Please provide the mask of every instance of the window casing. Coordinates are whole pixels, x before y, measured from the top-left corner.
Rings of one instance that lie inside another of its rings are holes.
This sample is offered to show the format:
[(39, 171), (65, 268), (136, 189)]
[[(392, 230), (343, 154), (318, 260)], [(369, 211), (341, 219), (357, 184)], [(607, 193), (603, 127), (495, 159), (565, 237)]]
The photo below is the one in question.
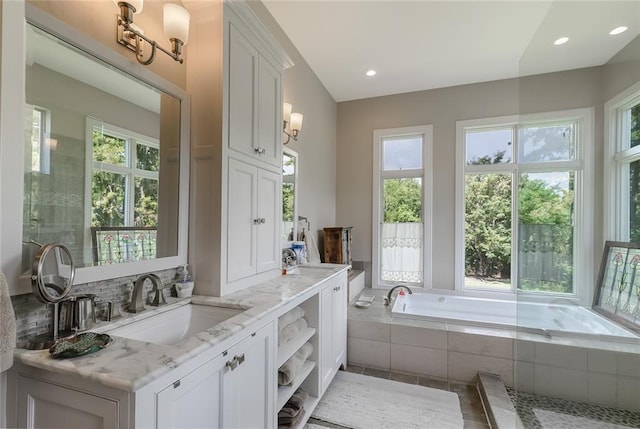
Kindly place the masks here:
[(456, 239), (456, 291), (467, 293), (516, 292), (533, 296), (560, 295), (577, 298), (587, 304), (591, 298), (592, 272), (592, 204), (593, 183), (592, 172), (593, 109), (578, 109), (569, 111), (464, 121), (457, 122)]
[[(159, 170), (159, 142), (155, 139), (92, 119), (87, 119), (87, 151), (86, 200), (89, 205), (86, 210), (86, 225), (99, 226), (118, 226), (157, 227), (157, 214)], [(105, 150), (101, 149), (108, 140), (111, 149)], [(100, 194), (93, 198), (92, 193)]]
[(418, 287), (431, 287), (432, 154), (432, 125), (374, 131), (373, 146), (373, 228), (372, 235), (373, 287), (388, 287), (400, 283)]
[(605, 104), (605, 135), (607, 139), (607, 146), (605, 150), (604, 186), (605, 192), (605, 238), (610, 240), (640, 243), (640, 89), (640, 84), (636, 84)]

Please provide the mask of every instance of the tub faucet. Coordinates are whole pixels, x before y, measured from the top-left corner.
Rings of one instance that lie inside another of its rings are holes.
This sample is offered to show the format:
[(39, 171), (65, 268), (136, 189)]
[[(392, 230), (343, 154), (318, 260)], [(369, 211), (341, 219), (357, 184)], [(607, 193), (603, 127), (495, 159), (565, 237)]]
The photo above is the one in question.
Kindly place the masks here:
[[(145, 310), (144, 306), (145, 302), (143, 291), (144, 284), (147, 279), (151, 280), (154, 290), (161, 295), (162, 293), (162, 286), (160, 278), (156, 274), (148, 273), (141, 276), (135, 281), (131, 301), (128, 307), (128, 312), (137, 313)], [(164, 302), (164, 297), (162, 299)]]
[(384, 304), (385, 306), (389, 306), (391, 304), (392, 300), (392, 295), (393, 291), (399, 288), (403, 288), (407, 290), (409, 294), (413, 293), (409, 287), (405, 285), (397, 285), (392, 288), (389, 291), (387, 295), (384, 299)]

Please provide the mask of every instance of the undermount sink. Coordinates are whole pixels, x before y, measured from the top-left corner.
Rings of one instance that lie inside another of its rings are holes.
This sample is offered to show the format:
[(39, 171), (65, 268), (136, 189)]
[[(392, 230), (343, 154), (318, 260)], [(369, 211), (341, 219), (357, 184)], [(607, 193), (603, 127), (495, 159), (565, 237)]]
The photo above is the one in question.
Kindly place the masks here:
[(188, 337), (203, 331), (245, 311), (244, 309), (190, 304), (186, 304), (171, 310), (154, 315), (121, 327), (106, 331), (110, 335), (158, 344), (173, 345)]

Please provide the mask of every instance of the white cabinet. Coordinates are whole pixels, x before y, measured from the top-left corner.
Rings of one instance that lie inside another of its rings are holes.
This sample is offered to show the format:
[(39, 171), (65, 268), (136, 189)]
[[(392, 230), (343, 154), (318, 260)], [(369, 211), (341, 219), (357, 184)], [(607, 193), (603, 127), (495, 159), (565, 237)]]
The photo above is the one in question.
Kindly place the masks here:
[(255, 428), (272, 428), (274, 419), (273, 414), (273, 324), (269, 324), (241, 341), (187, 375), (177, 380), (157, 394), (157, 428), (163, 428)]
[(342, 367), (346, 367), (346, 340), (347, 318), (347, 278), (346, 272), (324, 286), (320, 293), (320, 379), (321, 393), (324, 393), (338, 370)]
[(18, 427), (27, 428), (69, 428), (73, 427), (92, 428), (116, 428), (123, 427), (120, 423), (118, 401), (113, 399), (97, 396), (67, 387), (27, 377), (19, 376), (18, 387)]
[(277, 174), (229, 157), (228, 169), (227, 220), (227, 247), (226, 256), (227, 282), (232, 282), (270, 270), (278, 269), (280, 265), (280, 236), (281, 176)]
[(281, 71), (270, 63), (240, 29), (241, 24), (227, 18), (226, 22), (228, 39), (228, 80), (229, 84), (228, 95), (228, 142), (229, 148), (273, 165), (280, 167), (281, 161), (281, 124), (280, 120), (281, 104)]
[[(281, 214), (280, 177), (276, 183), (267, 172), (282, 176), (282, 70), (293, 63), (245, 1), (209, 2), (192, 15), (192, 32), (198, 35), (189, 45), (189, 61), (185, 62), (187, 69), (187, 88), (191, 95), (191, 140), (189, 238), (189, 258), (195, 283), (194, 294), (223, 296), (258, 284), (280, 274), (280, 250), (273, 252), (280, 244)], [(233, 159), (265, 171), (258, 176), (259, 185), (251, 175), (259, 171), (230, 171), (229, 160)], [(277, 204), (257, 216), (253, 211), (252, 204)], [(254, 228), (252, 222), (256, 219), (266, 223)], [(272, 192), (268, 187), (277, 187), (277, 199)], [(270, 216), (273, 208), (277, 216)]]

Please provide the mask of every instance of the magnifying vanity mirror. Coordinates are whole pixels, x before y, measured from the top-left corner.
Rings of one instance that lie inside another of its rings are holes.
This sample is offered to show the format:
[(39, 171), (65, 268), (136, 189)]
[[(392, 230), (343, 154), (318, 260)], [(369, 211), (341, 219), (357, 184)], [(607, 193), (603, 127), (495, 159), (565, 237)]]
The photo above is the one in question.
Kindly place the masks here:
[(287, 244), (297, 239), (297, 199), (298, 185), (297, 181), (298, 175), (298, 154), (294, 151), (288, 148), (283, 148), (283, 159), (282, 163), (283, 167), (282, 192), (282, 205), (283, 209), (282, 218), (283, 223), (282, 228), (282, 235), (283, 247), (289, 247)]
[[(22, 242), (60, 242), (69, 249), (77, 269), (76, 284), (174, 267), (186, 263), (188, 192), (188, 101), (186, 92), (160, 77), (131, 63), (99, 43), (80, 37), (70, 27), (27, 4), (26, 25), (23, 176)], [(21, 273), (26, 279), (37, 249), (32, 244), (22, 244)]]

